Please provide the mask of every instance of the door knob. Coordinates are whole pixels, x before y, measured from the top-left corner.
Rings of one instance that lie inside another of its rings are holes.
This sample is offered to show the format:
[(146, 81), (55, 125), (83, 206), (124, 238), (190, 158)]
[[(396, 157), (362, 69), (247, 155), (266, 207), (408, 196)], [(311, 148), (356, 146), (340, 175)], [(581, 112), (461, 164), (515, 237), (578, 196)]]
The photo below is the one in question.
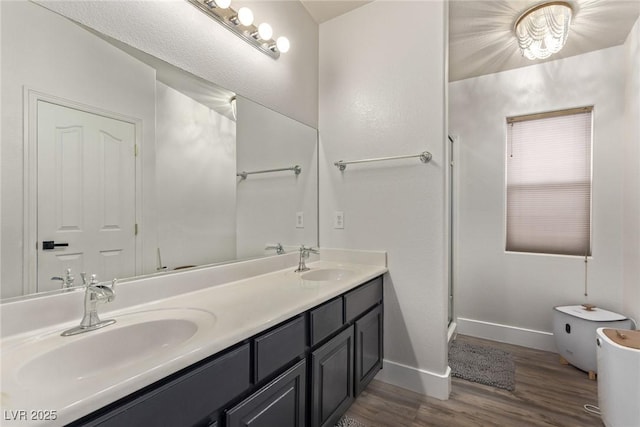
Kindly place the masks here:
[(42, 249), (45, 250), (52, 250), (56, 248), (54, 247), (67, 247), (70, 245), (67, 243), (57, 243), (53, 241), (43, 241), (42, 244)]

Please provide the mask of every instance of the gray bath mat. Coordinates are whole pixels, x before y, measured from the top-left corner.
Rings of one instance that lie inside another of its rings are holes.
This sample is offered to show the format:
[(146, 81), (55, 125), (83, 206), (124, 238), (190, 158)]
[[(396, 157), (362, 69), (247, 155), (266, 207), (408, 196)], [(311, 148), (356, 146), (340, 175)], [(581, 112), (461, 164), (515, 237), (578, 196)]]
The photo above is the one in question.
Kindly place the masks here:
[(449, 350), (449, 364), (452, 376), (470, 381), (492, 386), (512, 391), (515, 389), (515, 366), (512, 355), (510, 353), (494, 348), (453, 341)]
[(358, 421), (350, 417), (345, 415), (335, 424), (335, 427), (366, 427), (365, 425)]

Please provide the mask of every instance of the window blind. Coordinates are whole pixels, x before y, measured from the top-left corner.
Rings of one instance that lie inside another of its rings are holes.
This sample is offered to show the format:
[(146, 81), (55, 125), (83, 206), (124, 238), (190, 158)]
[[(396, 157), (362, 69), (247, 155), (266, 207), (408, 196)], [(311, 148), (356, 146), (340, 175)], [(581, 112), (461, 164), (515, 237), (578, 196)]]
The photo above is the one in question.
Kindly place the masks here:
[(507, 119), (506, 230), (506, 251), (575, 255), (591, 255), (591, 157), (592, 135), (592, 108), (566, 111), (535, 115), (528, 119), (524, 117)]

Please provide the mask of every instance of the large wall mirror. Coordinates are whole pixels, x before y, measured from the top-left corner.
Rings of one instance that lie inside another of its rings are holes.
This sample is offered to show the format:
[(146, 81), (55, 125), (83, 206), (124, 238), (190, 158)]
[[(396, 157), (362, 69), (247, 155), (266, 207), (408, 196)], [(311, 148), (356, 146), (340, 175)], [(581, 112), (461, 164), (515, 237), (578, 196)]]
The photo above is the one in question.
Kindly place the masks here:
[(26, 2), (1, 2), (2, 71), (2, 236), (1, 267), (2, 299), (63, 290), (68, 268), (76, 286), (83, 284), (79, 273), (96, 274), (102, 280), (171, 272), (181, 269), (277, 254), (266, 247), (280, 244), (287, 253), (302, 244), (318, 245), (317, 130), (310, 127), (144, 53), (85, 28), (41, 6)]

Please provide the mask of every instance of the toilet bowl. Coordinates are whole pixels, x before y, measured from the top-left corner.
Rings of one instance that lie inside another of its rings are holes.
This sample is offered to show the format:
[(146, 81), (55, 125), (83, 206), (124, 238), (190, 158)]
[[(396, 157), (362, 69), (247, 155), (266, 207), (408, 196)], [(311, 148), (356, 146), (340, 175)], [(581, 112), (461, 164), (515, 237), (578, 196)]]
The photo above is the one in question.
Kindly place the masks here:
[(606, 328), (598, 328), (596, 332), (598, 379), (598, 399), (602, 420), (607, 427), (627, 427), (640, 426), (640, 331), (636, 331)]

